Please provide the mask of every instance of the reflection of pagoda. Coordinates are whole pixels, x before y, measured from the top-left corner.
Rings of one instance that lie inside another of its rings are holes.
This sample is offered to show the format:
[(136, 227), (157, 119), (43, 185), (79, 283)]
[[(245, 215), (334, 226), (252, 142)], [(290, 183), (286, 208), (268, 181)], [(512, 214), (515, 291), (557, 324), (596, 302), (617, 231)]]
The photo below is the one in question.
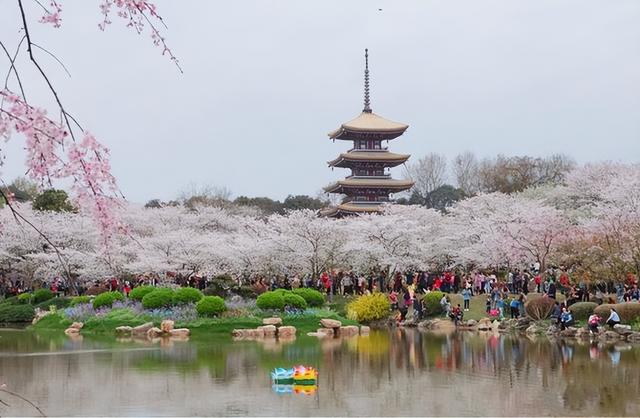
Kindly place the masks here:
[(340, 205), (326, 209), (321, 213), (326, 216), (341, 216), (349, 214), (378, 212), (381, 208), (382, 204), (389, 201), (389, 194), (403, 191), (413, 187), (413, 181), (392, 179), (388, 169), (397, 166), (407, 161), (410, 155), (392, 153), (382, 146), (382, 141), (389, 141), (402, 135), (409, 126), (385, 119), (372, 112), (370, 105), (369, 90), (368, 50), (365, 49), (365, 73), (364, 108), (361, 114), (354, 119), (341, 125), (338, 129), (328, 135), (332, 139), (353, 141), (353, 147), (348, 151), (339, 155), (336, 159), (328, 162), (330, 167), (351, 168), (351, 175), (324, 188), (326, 192), (347, 195)]

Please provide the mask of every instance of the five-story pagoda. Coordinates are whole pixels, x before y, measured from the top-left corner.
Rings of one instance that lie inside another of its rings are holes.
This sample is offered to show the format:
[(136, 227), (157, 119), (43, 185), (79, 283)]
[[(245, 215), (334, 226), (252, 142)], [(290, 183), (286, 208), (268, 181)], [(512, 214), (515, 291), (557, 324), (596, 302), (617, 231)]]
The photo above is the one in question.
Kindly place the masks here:
[(364, 108), (361, 114), (354, 119), (341, 125), (337, 130), (329, 133), (329, 137), (334, 140), (353, 141), (353, 147), (333, 160), (328, 162), (330, 167), (336, 167), (347, 168), (351, 170), (351, 175), (324, 188), (326, 192), (346, 195), (341, 204), (323, 211), (321, 215), (338, 217), (351, 214), (379, 212), (383, 204), (389, 201), (389, 194), (399, 192), (410, 189), (414, 183), (409, 180), (398, 180), (391, 177), (389, 169), (404, 163), (409, 159), (410, 155), (391, 153), (381, 142), (394, 139), (402, 135), (408, 127), (408, 125), (388, 120), (372, 112), (370, 105), (368, 59), (368, 50), (365, 49), (364, 96)]

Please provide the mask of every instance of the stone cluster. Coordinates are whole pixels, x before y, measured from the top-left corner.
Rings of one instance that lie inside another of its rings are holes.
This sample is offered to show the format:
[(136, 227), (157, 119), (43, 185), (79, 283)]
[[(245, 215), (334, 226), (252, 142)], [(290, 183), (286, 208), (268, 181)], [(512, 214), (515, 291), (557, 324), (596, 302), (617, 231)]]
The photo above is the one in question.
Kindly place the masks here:
[(308, 336), (314, 336), (319, 338), (334, 337), (350, 337), (360, 335), (367, 335), (370, 330), (368, 326), (360, 326), (360, 327), (352, 325), (346, 326), (342, 325), (341, 321), (333, 319), (324, 318), (320, 320), (320, 328), (318, 328), (316, 332), (307, 333)]
[(235, 329), (231, 332), (235, 340), (252, 339), (274, 338), (283, 339), (292, 339), (296, 337), (296, 328), (292, 326), (282, 326), (282, 319), (277, 317), (263, 318), (263, 325), (253, 329)]
[(174, 320), (163, 320), (161, 323), (160, 328), (154, 326), (154, 325), (151, 321), (135, 327), (125, 326), (117, 327), (115, 331), (117, 335), (122, 337), (135, 336), (139, 337), (144, 336), (150, 339), (164, 337), (172, 337), (182, 339), (188, 338), (190, 334), (190, 330), (186, 328), (174, 328)]

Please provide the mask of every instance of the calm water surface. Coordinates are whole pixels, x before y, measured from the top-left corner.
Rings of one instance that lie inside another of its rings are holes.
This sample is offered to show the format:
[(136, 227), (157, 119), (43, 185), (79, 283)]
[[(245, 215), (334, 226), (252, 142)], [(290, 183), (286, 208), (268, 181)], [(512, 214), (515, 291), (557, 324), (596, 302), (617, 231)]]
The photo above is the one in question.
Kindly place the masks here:
[[(148, 415), (390, 415), (619, 415), (640, 416), (640, 347), (627, 345), (600, 345), (554, 342), (489, 334), (460, 333), (437, 335), (410, 330), (373, 333), (369, 336), (320, 341), (302, 336), (291, 343), (233, 342), (227, 338), (193, 338), (189, 341), (150, 342), (87, 337), (74, 341), (58, 334), (44, 334), (21, 330), (0, 330), (0, 383), (34, 402), (48, 415)], [(318, 388), (310, 394), (274, 392), (268, 372), (275, 367), (289, 367), (297, 364), (313, 365), (319, 370)], [(20, 399), (0, 392), (0, 415), (35, 415), (37, 411)]]

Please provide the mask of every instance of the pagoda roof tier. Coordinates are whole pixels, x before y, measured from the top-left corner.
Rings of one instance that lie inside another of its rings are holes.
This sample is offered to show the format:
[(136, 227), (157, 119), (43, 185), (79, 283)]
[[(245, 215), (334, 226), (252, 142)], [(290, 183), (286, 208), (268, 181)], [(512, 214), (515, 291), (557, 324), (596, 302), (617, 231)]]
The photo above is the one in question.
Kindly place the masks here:
[(374, 178), (352, 177), (342, 180), (340, 180), (324, 188), (325, 191), (329, 193), (344, 193), (344, 190), (355, 188), (378, 188), (387, 189), (393, 192), (397, 192), (409, 189), (414, 185), (414, 182), (410, 180), (402, 180), (387, 178)]
[(392, 121), (384, 118), (370, 111), (365, 110), (357, 117), (343, 124), (336, 130), (328, 134), (331, 139), (349, 140), (360, 139), (364, 137), (373, 137), (376, 139), (388, 140), (393, 139), (403, 134), (408, 127), (408, 125)]
[(411, 155), (407, 154), (398, 154), (386, 151), (352, 151), (350, 152), (340, 154), (336, 159), (328, 162), (328, 166), (339, 167), (349, 167), (354, 162), (381, 162), (385, 163), (385, 166), (394, 167), (407, 161)]
[(321, 216), (334, 217), (339, 217), (345, 215), (354, 214), (358, 214), (377, 213), (381, 211), (383, 203), (378, 202), (374, 203), (370, 202), (364, 203), (356, 203), (350, 202), (335, 206), (324, 209), (320, 213)]

